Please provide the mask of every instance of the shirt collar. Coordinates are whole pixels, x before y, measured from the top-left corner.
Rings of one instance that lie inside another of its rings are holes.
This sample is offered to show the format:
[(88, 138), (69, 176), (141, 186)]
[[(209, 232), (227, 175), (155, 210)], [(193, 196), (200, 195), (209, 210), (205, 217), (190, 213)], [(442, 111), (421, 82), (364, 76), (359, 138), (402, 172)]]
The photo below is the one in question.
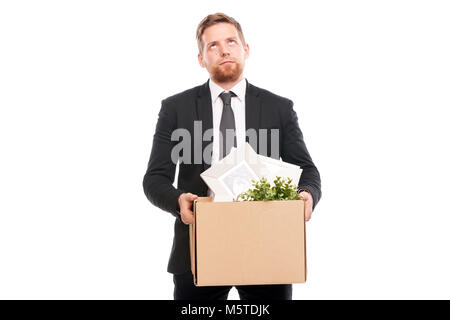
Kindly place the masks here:
[[(241, 102), (245, 101), (246, 87), (246, 79), (244, 78), (239, 82), (232, 88), (228, 91), (232, 91), (234, 92)], [(221, 87), (211, 79), (210, 79), (209, 83), (211, 94), (211, 100), (214, 105), (216, 101), (219, 96), (223, 91), (227, 91)]]

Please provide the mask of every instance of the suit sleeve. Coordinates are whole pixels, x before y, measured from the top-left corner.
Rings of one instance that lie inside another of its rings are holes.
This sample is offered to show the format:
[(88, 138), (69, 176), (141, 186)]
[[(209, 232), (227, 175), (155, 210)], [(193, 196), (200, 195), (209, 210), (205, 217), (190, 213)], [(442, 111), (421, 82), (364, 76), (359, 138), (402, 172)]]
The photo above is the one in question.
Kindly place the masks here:
[(316, 206), (321, 197), (321, 181), (319, 172), (313, 162), (304, 142), (302, 133), (299, 127), (297, 114), (293, 108), (293, 102), (289, 99), (289, 104), (287, 108), (282, 108), (281, 121), (282, 121), (281, 152), (280, 154), (283, 161), (297, 165), (302, 168), (302, 173), (298, 185), (298, 190), (304, 189), (310, 192), (313, 198), (313, 208)]
[(146, 196), (151, 203), (159, 208), (172, 214), (177, 218), (180, 218), (178, 203), (178, 196), (184, 192), (173, 187), (174, 178), (178, 159), (174, 159), (175, 163), (171, 160), (171, 154), (172, 148), (176, 142), (171, 140), (172, 131), (176, 129), (177, 117), (175, 111), (170, 109), (168, 104), (163, 100), (159, 114), (155, 132), (153, 139), (153, 143), (146, 173), (143, 179), (143, 188)]

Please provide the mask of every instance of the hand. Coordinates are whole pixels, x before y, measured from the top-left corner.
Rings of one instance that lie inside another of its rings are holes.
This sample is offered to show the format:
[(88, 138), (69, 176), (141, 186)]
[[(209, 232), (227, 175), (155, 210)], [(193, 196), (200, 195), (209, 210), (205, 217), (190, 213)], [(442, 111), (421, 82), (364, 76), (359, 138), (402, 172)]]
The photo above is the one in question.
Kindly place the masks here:
[(193, 223), (194, 221), (194, 214), (192, 210), (191, 210), (193, 203), (194, 200), (198, 198), (198, 196), (194, 194), (190, 193), (183, 193), (178, 197), (178, 202), (180, 210), (181, 219), (184, 224), (188, 225)]
[(308, 192), (304, 190), (299, 193), (301, 200), (302, 198), (305, 202), (304, 201), (305, 207), (305, 221), (309, 221), (311, 217), (312, 213), (313, 201), (312, 195)]

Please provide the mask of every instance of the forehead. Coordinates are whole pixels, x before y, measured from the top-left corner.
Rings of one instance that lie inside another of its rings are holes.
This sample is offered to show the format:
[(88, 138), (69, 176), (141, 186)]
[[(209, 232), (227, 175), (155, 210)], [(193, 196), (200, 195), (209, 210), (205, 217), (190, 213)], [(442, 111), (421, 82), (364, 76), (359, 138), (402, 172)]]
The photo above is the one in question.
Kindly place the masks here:
[(206, 44), (213, 41), (219, 41), (224, 40), (230, 37), (234, 37), (238, 38), (238, 32), (236, 28), (233, 24), (227, 23), (219, 23), (205, 29), (202, 36), (204, 44), (205, 43)]

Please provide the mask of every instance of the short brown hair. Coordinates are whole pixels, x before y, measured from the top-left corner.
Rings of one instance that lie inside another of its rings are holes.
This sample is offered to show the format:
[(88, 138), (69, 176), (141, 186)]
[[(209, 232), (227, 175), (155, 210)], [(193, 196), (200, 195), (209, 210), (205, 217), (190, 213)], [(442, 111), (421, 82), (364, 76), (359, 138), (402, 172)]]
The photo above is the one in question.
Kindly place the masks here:
[(245, 45), (245, 41), (241, 26), (235, 19), (223, 13), (214, 13), (216, 14), (211, 14), (205, 17), (199, 24), (197, 28), (196, 35), (199, 52), (202, 53), (203, 46), (202, 39), (203, 34), (205, 29), (216, 24), (221, 23), (229, 23), (235, 26), (238, 32), (241, 41), (243, 45)]

